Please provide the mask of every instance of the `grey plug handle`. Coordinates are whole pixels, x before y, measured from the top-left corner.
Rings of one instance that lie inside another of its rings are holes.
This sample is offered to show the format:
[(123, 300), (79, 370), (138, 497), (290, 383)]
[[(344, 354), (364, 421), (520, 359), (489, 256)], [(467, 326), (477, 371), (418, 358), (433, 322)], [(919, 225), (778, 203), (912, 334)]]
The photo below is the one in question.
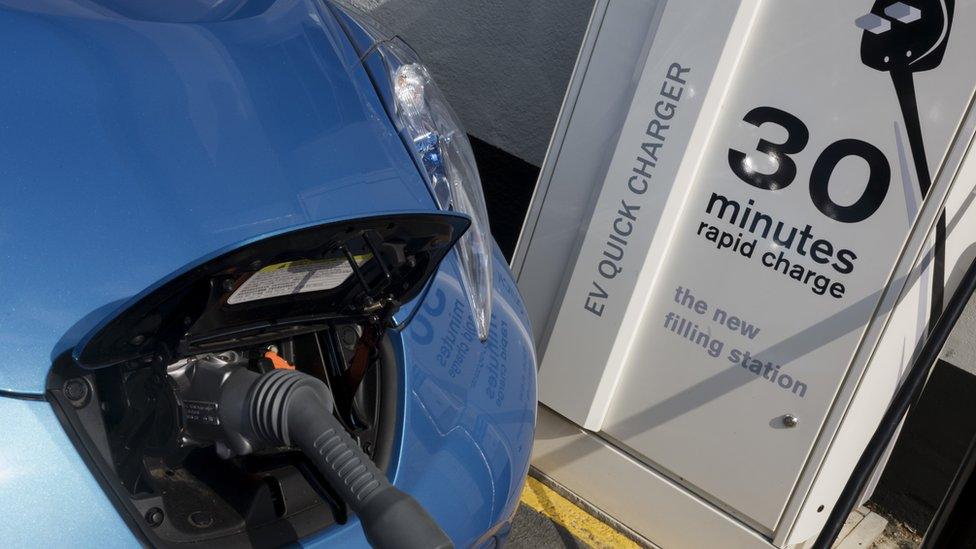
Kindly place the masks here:
[(332, 399), (330, 391), (322, 381), (297, 371), (276, 370), (258, 376), (248, 392), (246, 407), (251, 435), (267, 442), (298, 447), (308, 456), (332, 487), (358, 516), (370, 543), (376, 548), (433, 549), (453, 548), (453, 542), (420, 504), (410, 496), (394, 487), (348, 434), (332, 413)]

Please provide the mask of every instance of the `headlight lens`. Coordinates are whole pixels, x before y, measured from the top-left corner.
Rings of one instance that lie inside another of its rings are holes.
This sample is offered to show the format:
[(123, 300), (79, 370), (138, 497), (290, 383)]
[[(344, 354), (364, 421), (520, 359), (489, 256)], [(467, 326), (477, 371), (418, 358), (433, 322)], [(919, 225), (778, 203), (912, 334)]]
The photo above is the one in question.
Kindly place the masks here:
[(404, 138), (421, 164), (435, 200), (441, 209), (465, 213), (472, 218), (472, 226), (457, 243), (457, 251), (460, 259), (462, 279), (474, 316), (474, 321), (479, 338), (483, 341), (488, 337), (491, 313), (492, 277), (491, 238), (486, 206), (480, 179), (469, 141), (458, 120), (439, 89), (433, 82), (427, 68), (418, 62), (412, 51), (396, 39), (381, 43), (379, 48), (389, 69), (395, 106), (395, 119)]

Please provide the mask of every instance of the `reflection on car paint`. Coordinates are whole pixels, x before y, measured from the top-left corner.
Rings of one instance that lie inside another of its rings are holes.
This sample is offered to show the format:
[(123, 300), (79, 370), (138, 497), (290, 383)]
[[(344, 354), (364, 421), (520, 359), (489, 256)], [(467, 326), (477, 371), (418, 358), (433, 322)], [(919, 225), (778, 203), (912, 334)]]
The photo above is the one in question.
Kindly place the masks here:
[[(452, 524), (469, 522), (472, 530), (483, 530), (507, 518), (514, 510), (526, 470), (512, 471), (511, 463), (526, 463), (531, 447), (534, 422), (534, 361), (528, 328), (516, 314), (523, 306), (505, 269), (496, 269), (496, 293), (489, 340), (485, 343), (479, 342), (458, 280), (451, 271), (456, 268), (453, 260), (446, 262), (404, 335), (409, 341), (409, 362), (413, 367), (409, 372), (410, 412), (424, 417), (424, 422), (417, 417), (409, 424), (431, 430), (414, 438), (406, 434), (403, 452), (422, 451), (426, 459), (409, 459), (427, 471), (450, 471), (446, 474), (429, 475), (410, 467), (400, 471), (401, 480), (414, 479), (425, 484), (423, 492), (429, 490), (449, 492), (478, 485), (483, 497), (474, 508), (453, 509), (450, 517), (436, 517), (453, 536)], [(415, 449), (410, 442), (423, 439), (437, 440)], [(464, 316), (453, 314), (460, 303)], [(517, 384), (508, 378), (518, 371)]]

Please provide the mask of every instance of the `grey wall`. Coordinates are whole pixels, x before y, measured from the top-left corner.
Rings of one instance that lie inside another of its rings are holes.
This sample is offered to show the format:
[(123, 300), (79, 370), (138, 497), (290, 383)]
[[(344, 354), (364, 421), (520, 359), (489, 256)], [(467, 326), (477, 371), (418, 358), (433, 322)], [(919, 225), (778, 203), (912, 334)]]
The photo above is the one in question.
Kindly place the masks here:
[(364, 10), (406, 41), (421, 55), (461, 119), (468, 133), (536, 166), (541, 165), (593, 4), (593, 0), (561, 0), (554, 2), (535, 0), (344, 0)]
[(944, 347), (941, 355), (942, 359), (972, 374), (976, 374), (976, 299), (971, 299), (963, 314)]

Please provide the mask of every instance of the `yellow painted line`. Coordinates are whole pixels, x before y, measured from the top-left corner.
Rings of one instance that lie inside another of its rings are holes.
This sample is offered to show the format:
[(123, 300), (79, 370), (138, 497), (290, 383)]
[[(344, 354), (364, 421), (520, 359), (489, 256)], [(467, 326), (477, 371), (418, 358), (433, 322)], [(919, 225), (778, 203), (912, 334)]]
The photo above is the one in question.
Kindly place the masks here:
[(630, 548), (639, 549), (640, 546), (610, 526), (594, 517), (534, 478), (529, 477), (521, 496), (521, 502), (536, 511), (542, 514), (566, 529), (577, 538), (595, 548)]

